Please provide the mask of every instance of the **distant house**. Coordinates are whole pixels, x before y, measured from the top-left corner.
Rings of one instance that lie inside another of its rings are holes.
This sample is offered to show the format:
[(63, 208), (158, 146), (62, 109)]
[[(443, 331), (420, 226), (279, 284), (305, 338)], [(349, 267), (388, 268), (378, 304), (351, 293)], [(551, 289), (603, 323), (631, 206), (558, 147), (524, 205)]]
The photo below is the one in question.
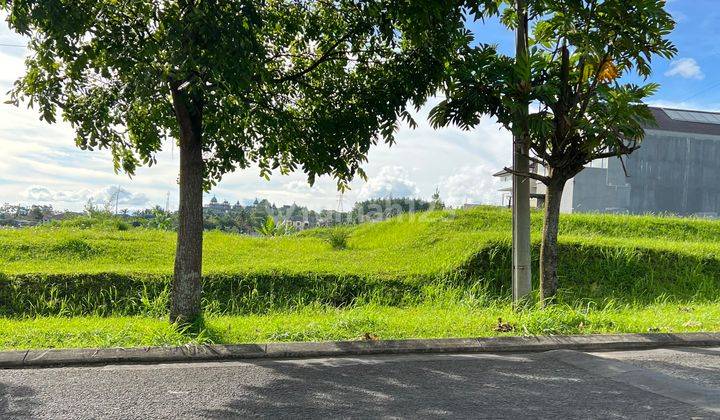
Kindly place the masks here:
[[(645, 127), (645, 137), (638, 150), (623, 159), (602, 159), (591, 163), (566, 185), (563, 196), (561, 212), (596, 212), (642, 214), (647, 213), (666, 213), (687, 216), (719, 217), (720, 210), (720, 113), (713, 112), (651, 107), (651, 111), (656, 119), (657, 125)], [(544, 199), (545, 185), (530, 179), (535, 206), (541, 206)], [(512, 195), (509, 185), (504, 185), (500, 190), (503, 195), (503, 204), (508, 205)], [(494, 175), (509, 183), (510, 175), (501, 171)], [(537, 173), (544, 173), (544, 167), (535, 167)], [(627, 174), (623, 169), (623, 161)]]
[(212, 214), (221, 215), (226, 213), (230, 211), (232, 207), (227, 200), (226, 200), (221, 203), (219, 203), (217, 199), (214, 195), (209, 204), (205, 206), (205, 212)]
[(285, 222), (291, 225), (291, 226), (297, 230), (304, 230), (310, 228), (310, 222), (306, 220), (296, 220), (292, 221), (287, 221)]
[[(500, 191), (502, 195), (501, 198), (503, 206), (511, 206), (512, 200), (512, 174), (505, 170), (502, 170), (492, 175), (500, 179), (501, 185)], [(530, 207), (539, 208), (543, 207), (545, 198), (545, 186), (540, 182), (530, 179)], [(530, 171), (533, 173), (543, 173), (545, 169), (534, 163), (530, 164)]]

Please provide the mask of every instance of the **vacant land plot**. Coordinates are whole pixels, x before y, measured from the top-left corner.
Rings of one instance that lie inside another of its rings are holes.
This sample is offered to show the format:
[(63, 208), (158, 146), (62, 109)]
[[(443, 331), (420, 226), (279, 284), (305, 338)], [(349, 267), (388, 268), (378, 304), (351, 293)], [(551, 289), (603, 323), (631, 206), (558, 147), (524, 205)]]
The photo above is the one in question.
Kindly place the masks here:
[[(720, 330), (720, 222), (647, 216), (565, 215), (561, 221), (560, 303), (545, 310), (530, 304), (521, 311), (513, 311), (508, 300), (510, 281), (510, 213), (504, 209), (480, 208), (471, 210), (435, 212), (404, 216), (383, 222), (347, 227), (347, 247), (339, 249), (331, 244), (330, 231), (320, 229), (284, 237), (260, 238), (212, 232), (205, 234), (204, 303), (207, 316), (201, 328), (182, 332), (164, 322), (176, 239), (172, 232), (140, 229), (117, 230), (110, 224), (92, 228), (46, 227), (0, 231), (0, 348), (179, 344), (191, 341), (236, 342), (254, 341), (475, 336), (498, 334), (528, 334)], [(539, 213), (532, 216), (536, 252), (542, 223)], [(511, 332), (494, 331), (499, 318), (510, 325)]]

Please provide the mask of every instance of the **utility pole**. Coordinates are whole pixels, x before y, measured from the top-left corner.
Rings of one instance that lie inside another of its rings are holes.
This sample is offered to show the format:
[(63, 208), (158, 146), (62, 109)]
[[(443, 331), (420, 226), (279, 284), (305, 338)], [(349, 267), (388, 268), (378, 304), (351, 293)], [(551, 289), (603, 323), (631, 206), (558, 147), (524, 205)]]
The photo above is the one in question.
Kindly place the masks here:
[[(527, 296), (531, 291), (530, 197), (529, 178), (517, 174), (529, 173), (529, 149), (528, 126), (529, 104), (525, 103), (520, 110), (515, 123), (519, 123), (519, 127), (514, 127), (513, 146), (513, 168), (514, 172), (512, 180), (512, 218), (513, 224), (512, 259), (512, 280), (513, 302), (517, 304)], [(528, 21), (526, 0), (516, 0), (517, 19), (516, 40), (516, 64), (521, 63), (525, 66), (529, 66), (528, 35)], [(530, 80), (522, 80), (521, 90), (529, 90)]]
[(341, 213), (344, 211), (344, 195), (343, 193), (339, 193), (337, 197), (338, 197), (338, 201), (337, 210), (340, 214)]
[(118, 185), (115, 196), (115, 215), (118, 215), (118, 211), (119, 199), (120, 186)]

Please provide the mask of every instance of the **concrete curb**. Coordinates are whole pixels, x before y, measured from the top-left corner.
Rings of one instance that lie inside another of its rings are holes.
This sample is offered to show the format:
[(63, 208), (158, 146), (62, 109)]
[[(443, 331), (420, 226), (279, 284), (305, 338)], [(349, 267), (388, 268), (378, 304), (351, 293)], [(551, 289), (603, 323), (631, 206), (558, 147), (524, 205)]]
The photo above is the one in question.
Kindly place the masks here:
[(253, 344), (134, 348), (64, 349), (17, 351), (0, 352), (0, 369), (42, 367), (123, 364), (187, 362), (254, 359), (307, 358), (312, 357), (423, 353), (472, 353), (537, 352), (555, 350), (602, 351), (648, 349), (666, 347), (701, 347), (720, 346), (720, 333), (684, 333), (680, 334), (630, 334), (559, 336), (471, 338), (463, 339), (439, 339), (316, 342)]

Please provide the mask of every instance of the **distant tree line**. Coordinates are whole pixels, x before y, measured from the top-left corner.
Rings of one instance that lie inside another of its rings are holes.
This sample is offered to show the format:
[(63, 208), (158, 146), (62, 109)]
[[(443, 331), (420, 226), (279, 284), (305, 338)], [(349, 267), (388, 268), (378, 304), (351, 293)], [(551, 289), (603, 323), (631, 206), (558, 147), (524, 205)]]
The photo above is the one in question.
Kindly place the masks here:
[(13, 227), (33, 226), (53, 219), (58, 216), (58, 212), (55, 211), (51, 205), (32, 205), (28, 206), (4, 204), (0, 208), (0, 226)]
[(205, 230), (217, 230), (248, 234), (253, 234), (263, 227), (269, 217), (279, 223), (286, 223), (299, 230), (316, 227), (328, 227), (338, 225), (361, 223), (367, 221), (378, 221), (404, 213), (421, 212), (436, 209), (443, 209), (444, 205), (436, 191), (431, 202), (415, 198), (378, 198), (357, 202), (350, 211), (346, 212), (325, 209), (317, 211), (296, 204), (277, 206), (266, 199), (260, 200), (256, 199), (252, 204), (244, 206), (238, 203), (234, 205), (225, 207), (218, 211), (209, 206), (205, 207), (203, 218)]
[(351, 212), (349, 219), (356, 223), (361, 223), (365, 221), (373, 221), (382, 220), (405, 213), (423, 212), (426, 211), (443, 209), (445, 207), (439, 197), (437, 191), (433, 196), (432, 201), (426, 201), (421, 199), (404, 197), (405, 198), (379, 198), (362, 201), (355, 204)]
[[(266, 199), (256, 199), (248, 205), (222, 203), (214, 206), (212, 204), (204, 207), (203, 216), (203, 226), (205, 230), (215, 230), (243, 234), (255, 234), (265, 226), (269, 217), (276, 223), (283, 223), (297, 230), (318, 227), (327, 227), (383, 220), (400, 214), (442, 209), (444, 205), (436, 192), (430, 201), (414, 198), (378, 198), (357, 202), (350, 211), (345, 212), (325, 209), (317, 211), (295, 204), (278, 206)], [(31, 205), (33, 206), (5, 205), (0, 208), (0, 226), (18, 227), (39, 225), (45, 223), (82, 228), (102, 226), (116, 227), (122, 230), (137, 227), (176, 231), (178, 224), (178, 212), (170, 212), (158, 206), (133, 212), (124, 209), (116, 214), (107, 207), (99, 207), (89, 200), (82, 212), (55, 211), (51, 206)]]

